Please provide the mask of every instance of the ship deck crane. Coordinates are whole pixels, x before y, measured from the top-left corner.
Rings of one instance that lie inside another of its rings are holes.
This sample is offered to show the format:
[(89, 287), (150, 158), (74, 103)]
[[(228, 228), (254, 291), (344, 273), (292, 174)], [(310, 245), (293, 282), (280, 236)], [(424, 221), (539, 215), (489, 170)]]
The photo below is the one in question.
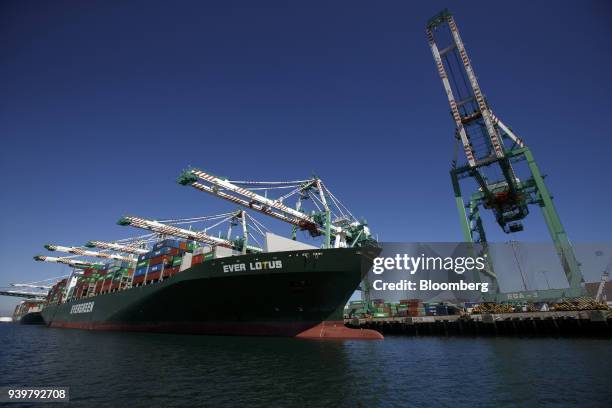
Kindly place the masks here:
[[(324, 247), (331, 248), (331, 239), (335, 238), (334, 247), (352, 246), (372, 239), (366, 223), (357, 221), (350, 213), (325, 186), (319, 178), (315, 177), (311, 179), (285, 182), (231, 181), (224, 178), (218, 177), (199, 169), (187, 169), (177, 179), (178, 184), (191, 186), (196, 189), (224, 199), (290, 224), (299, 229), (308, 231), (313, 236), (323, 235), (325, 239)], [(258, 189), (269, 191), (270, 189), (294, 188), (291, 192), (276, 199), (272, 199), (254, 192)], [(301, 207), (301, 202), (309, 197), (318, 209), (311, 214), (306, 214)], [(299, 196), (295, 209), (283, 202), (293, 195)], [(330, 206), (330, 202), (336, 206), (336, 219), (332, 221), (332, 210)]]
[(230, 218), (240, 218), (242, 221), (244, 235), (243, 238), (233, 241), (229, 239), (212, 236), (203, 231), (194, 231), (163, 223), (159, 221), (146, 219), (132, 216), (126, 216), (121, 218), (118, 222), (119, 225), (127, 225), (152, 231), (162, 234), (186, 239), (203, 243), (213, 246), (219, 246), (241, 251), (244, 253), (248, 252), (262, 252), (261, 248), (254, 246), (248, 244), (248, 232), (246, 228), (246, 213), (242, 210), (233, 214)]
[(55, 251), (68, 253), (81, 256), (95, 257), (98, 258), (123, 261), (130, 262), (134, 260), (133, 258), (115, 254), (93, 251), (92, 251), (77, 247), (71, 247), (49, 244), (47, 244), (43, 247), (50, 251)]
[[(465, 165), (458, 165), (456, 156), (453, 160), (450, 172), (465, 241), (481, 243), (486, 252), (487, 237), (480, 213), (481, 208), (491, 210), (497, 222), (505, 233), (512, 233), (524, 230), (523, 221), (529, 214), (528, 205), (536, 205), (540, 208), (569, 284), (569, 288), (535, 292), (524, 292), (512, 297), (500, 293), (495, 274), (489, 262), (488, 274), (493, 278), (493, 285), (498, 293), (495, 300), (502, 301), (532, 299), (550, 299), (581, 296), (585, 293), (582, 284), (582, 275), (572, 247), (562, 224), (542, 175), (530, 150), (516, 134), (493, 113), (481, 90), (453, 17), (447, 9), (429, 20), (426, 30), (428, 40), (450, 107), (455, 126), (456, 143), (461, 145), (467, 159)], [(460, 185), (460, 180), (471, 177), (479, 187), (469, 198), (466, 205)], [(531, 174), (522, 180), (517, 177), (513, 164), (525, 160)], [(504, 141), (510, 142), (511, 146), (506, 148)], [(446, 38), (446, 43), (439, 45)]]

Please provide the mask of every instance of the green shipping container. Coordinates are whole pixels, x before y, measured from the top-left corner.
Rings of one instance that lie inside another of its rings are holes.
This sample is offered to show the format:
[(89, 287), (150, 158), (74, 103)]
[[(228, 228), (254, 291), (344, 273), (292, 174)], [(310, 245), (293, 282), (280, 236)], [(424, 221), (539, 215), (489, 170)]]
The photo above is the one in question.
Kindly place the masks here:
[(149, 265), (149, 260), (144, 260), (137, 263), (137, 268), (139, 268), (144, 267)]

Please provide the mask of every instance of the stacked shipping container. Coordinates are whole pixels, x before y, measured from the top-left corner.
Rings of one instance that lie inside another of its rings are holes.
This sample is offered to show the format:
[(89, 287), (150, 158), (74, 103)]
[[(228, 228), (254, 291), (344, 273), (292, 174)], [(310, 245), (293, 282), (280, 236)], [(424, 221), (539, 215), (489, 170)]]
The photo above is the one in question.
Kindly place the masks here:
[(459, 314), (459, 307), (442, 302), (436, 303), (424, 303), (419, 299), (406, 299), (402, 300), (398, 303), (392, 303), (386, 302), (382, 299), (373, 299), (368, 306), (365, 300), (351, 301), (345, 309), (345, 314), (347, 318), (355, 318), (371, 317), (378, 318), (401, 317), (436, 316)]
[(138, 257), (138, 261), (132, 283), (133, 286), (138, 286), (144, 283), (157, 281), (172, 276), (180, 271), (183, 260), (185, 254), (194, 250), (196, 245), (190, 242), (168, 239), (155, 244), (150, 252), (143, 254)]
[[(123, 261), (116, 261), (101, 265), (95, 265), (82, 269), (82, 274), (78, 276), (76, 284), (67, 296), (72, 299), (78, 299), (116, 291), (122, 289), (162, 280), (168, 278), (185, 269), (210, 259), (214, 258), (214, 254), (209, 247), (200, 247), (195, 243), (170, 239), (166, 239), (155, 244), (150, 252), (140, 255), (135, 263)], [(47, 303), (60, 303), (68, 280), (65, 279), (52, 287), (47, 296)]]
[(47, 295), (45, 304), (56, 303), (60, 303), (62, 300), (65, 288), (67, 283), (67, 279), (63, 279), (52, 286)]

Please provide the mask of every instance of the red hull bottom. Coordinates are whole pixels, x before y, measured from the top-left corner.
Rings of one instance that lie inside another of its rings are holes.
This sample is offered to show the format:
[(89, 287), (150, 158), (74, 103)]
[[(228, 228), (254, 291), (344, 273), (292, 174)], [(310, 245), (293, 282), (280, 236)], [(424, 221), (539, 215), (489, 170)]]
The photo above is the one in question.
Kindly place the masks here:
[(371, 340), (381, 340), (384, 338), (382, 334), (375, 330), (363, 329), (354, 329), (346, 327), (343, 321), (325, 321), (296, 335), (297, 338), (318, 339), (322, 340), (329, 339), (348, 339)]
[(49, 326), (55, 328), (64, 328), (94, 330), (148, 332), (190, 334), (231, 335), (295, 337), (307, 339), (330, 340), (360, 339), (365, 340), (378, 340), (383, 339), (383, 335), (376, 331), (364, 329), (353, 329), (345, 327), (343, 321), (329, 321), (321, 322), (313, 326), (299, 323), (280, 323), (276, 322), (246, 323), (199, 323), (195, 324), (181, 323), (130, 324), (95, 322), (62, 322), (54, 321)]

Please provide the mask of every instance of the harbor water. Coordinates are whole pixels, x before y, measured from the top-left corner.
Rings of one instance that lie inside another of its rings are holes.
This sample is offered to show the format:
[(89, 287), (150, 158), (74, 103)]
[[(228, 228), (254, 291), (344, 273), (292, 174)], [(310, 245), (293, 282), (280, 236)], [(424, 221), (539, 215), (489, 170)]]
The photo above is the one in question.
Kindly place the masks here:
[(69, 386), (71, 406), (145, 407), (158, 406), (218, 406), (406, 407), (569, 407), (608, 407), (612, 398), (610, 375), (612, 354), (611, 341), (604, 339), (504, 338), (460, 338), (388, 336), (382, 341), (321, 341), (273, 338), (204, 336), (71, 330), (12, 324), (0, 324), (0, 386)]

